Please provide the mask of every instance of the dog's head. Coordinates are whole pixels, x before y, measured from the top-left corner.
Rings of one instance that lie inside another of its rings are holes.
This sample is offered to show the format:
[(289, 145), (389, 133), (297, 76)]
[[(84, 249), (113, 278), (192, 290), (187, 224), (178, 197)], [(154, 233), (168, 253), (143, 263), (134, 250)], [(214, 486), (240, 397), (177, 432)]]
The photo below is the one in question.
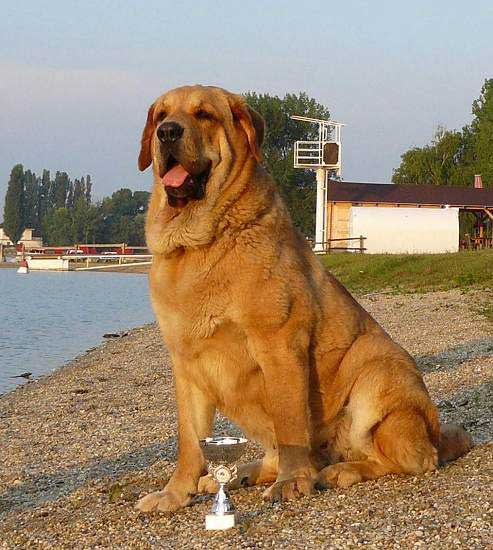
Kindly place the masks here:
[(260, 115), (248, 106), (243, 97), (215, 87), (198, 86), (186, 86), (169, 91), (157, 99), (149, 109), (146, 124), (142, 136), (140, 153), (138, 162), (140, 170), (144, 170), (152, 163), (156, 181), (161, 182), (167, 196), (170, 207), (182, 208), (192, 201), (202, 200), (205, 196), (208, 182), (221, 168), (222, 164), (232, 165), (236, 161), (248, 155), (259, 162), (261, 158), (260, 148), (264, 133), (264, 122)]

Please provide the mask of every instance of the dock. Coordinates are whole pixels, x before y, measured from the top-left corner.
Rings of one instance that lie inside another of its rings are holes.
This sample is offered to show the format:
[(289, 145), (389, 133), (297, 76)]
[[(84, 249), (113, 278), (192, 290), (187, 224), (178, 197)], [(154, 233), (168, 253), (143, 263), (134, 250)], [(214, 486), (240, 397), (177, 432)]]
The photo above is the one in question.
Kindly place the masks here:
[(15, 255), (10, 262), (0, 262), (0, 267), (19, 268), (19, 260), (26, 260), (30, 271), (85, 271), (100, 270), (105, 271), (133, 270), (134, 268), (138, 271), (151, 265), (153, 257), (145, 246), (130, 246), (125, 243), (105, 243), (103, 244), (76, 244), (72, 246), (54, 246), (30, 248), (20, 247), (11, 247)]
[(26, 257), (30, 271), (79, 271), (106, 270), (118, 268), (127, 268), (137, 266), (151, 265), (152, 261), (152, 255), (148, 254), (116, 254), (111, 256), (97, 255), (82, 255), (42, 256), (27, 255)]

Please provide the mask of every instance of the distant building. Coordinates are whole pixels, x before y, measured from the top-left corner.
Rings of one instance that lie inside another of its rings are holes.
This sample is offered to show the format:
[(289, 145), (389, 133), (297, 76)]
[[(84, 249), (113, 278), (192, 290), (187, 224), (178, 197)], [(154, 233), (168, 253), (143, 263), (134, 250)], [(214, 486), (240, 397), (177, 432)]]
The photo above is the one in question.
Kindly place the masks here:
[(493, 218), (493, 188), (482, 188), (480, 178), (473, 187), (465, 187), (356, 183), (333, 180), (328, 181), (326, 193), (326, 248), (348, 248), (360, 246), (356, 238), (365, 237), (364, 244), (367, 253), (433, 253), (454, 252), (459, 249), (459, 215), (463, 212), (473, 212), (477, 220), (478, 234), (470, 236), (474, 247), (492, 247), (492, 238), (486, 234), (486, 228), (491, 226)]
[[(37, 237), (33, 235), (34, 229), (30, 228), (26, 228), (23, 233), (21, 239), (17, 242), (18, 246), (23, 244), (26, 248), (32, 248), (43, 247), (43, 241), (41, 237)], [(3, 227), (0, 227), (0, 245), (8, 246), (12, 246), (14, 244), (12, 242), (4, 232)]]

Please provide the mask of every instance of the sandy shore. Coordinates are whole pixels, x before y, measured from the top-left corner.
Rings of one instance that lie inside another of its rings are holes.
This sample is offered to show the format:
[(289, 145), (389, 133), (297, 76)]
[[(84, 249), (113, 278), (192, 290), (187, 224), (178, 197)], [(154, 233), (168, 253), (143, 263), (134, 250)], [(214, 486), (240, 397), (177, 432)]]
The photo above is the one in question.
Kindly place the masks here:
[[(78, 358), (55, 373), (36, 382), (29, 383), (0, 398), (0, 549), (51, 548), (61, 549), (102, 548), (347, 548), (363, 545), (385, 548), (485, 548), (493, 546), (493, 327), (479, 311), (493, 302), (490, 292), (466, 294), (452, 291), (432, 294), (391, 296), (379, 294), (360, 298), (363, 303), (399, 342), (417, 358), (431, 393), (439, 407), (443, 419), (462, 423), (473, 435), (477, 444), (468, 455), (430, 475), (418, 477), (389, 477), (344, 489), (332, 490), (280, 506), (262, 502), (260, 488), (242, 489), (232, 495), (243, 519), (240, 526), (229, 532), (205, 532), (202, 522), (210, 507), (210, 497), (198, 496), (193, 505), (173, 515), (140, 516), (133, 508), (138, 496), (163, 485), (173, 469), (176, 449), (176, 423), (172, 379), (168, 358), (155, 325), (132, 330), (125, 338), (112, 340)], [(217, 432), (232, 431), (225, 420), (218, 419)], [(251, 445), (247, 458), (258, 454), (258, 449)]]

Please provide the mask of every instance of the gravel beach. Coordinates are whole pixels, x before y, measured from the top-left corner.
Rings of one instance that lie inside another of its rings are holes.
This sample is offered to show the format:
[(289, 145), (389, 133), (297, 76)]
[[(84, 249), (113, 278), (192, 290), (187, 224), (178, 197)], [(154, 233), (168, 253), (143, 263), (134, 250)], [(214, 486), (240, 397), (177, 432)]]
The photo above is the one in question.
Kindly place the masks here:
[[(434, 400), (439, 406), (442, 420), (462, 423), (473, 435), (476, 445), (469, 454), (431, 474), (418, 477), (391, 476), (345, 489), (330, 490), (278, 506), (262, 502), (261, 488), (242, 489), (231, 494), (242, 518), (239, 527), (226, 532), (205, 532), (203, 520), (211, 505), (210, 496), (197, 496), (193, 505), (173, 515), (140, 515), (133, 509), (138, 496), (161, 487), (173, 470), (176, 450), (176, 424), (173, 385), (168, 356), (154, 324), (129, 331), (125, 337), (113, 339), (79, 357), (51, 375), (25, 384), (0, 398), (0, 548), (109, 549), (168, 548), (350, 548), (361, 546), (380, 548), (459, 548), (478, 549), (493, 548), (493, 324), (480, 312), (493, 306), (493, 297), (490, 291), (467, 292), (452, 291), (427, 294), (402, 295), (374, 294), (358, 298), (392, 336), (415, 356)], [(217, 419), (217, 434), (235, 431), (225, 419)], [(246, 460), (258, 454), (258, 449), (251, 443)]]

